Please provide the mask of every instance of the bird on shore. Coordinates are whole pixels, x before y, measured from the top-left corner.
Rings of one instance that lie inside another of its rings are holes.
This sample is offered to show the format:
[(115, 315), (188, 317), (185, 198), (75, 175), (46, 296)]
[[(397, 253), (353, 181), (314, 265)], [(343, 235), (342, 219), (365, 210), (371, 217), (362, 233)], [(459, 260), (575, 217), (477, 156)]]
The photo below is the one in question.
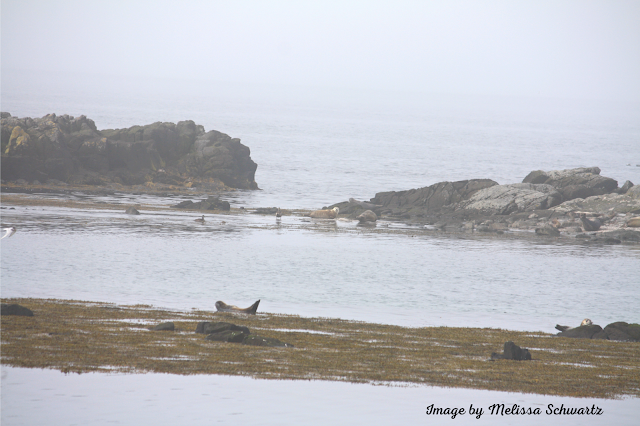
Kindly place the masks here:
[(282, 215), (281, 209), (278, 206), (275, 216), (276, 216), (276, 220), (280, 220), (280, 219)]
[(592, 220), (588, 219), (587, 218), (585, 213), (580, 214), (580, 219), (583, 225), (585, 232), (588, 232), (595, 231), (599, 230), (602, 225), (602, 223), (597, 219)]
[(203, 223), (205, 222), (205, 217), (206, 216), (202, 215), (202, 218), (195, 219), (196, 222)]
[(3, 232), (5, 233), (0, 239), (4, 239), (6, 237), (10, 237), (17, 232), (15, 227), (11, 227), (9, 228), (3, 228)]

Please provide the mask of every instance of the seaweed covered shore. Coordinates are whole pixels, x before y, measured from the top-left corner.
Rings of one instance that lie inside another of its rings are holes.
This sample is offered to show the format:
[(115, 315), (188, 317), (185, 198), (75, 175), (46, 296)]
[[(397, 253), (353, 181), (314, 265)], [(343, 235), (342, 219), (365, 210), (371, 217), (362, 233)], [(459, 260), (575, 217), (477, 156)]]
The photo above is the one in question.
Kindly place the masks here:
[[(240, 375), (263, 379), (324, 380), (386, 384), (405, 383), (578, 397), (616, 398), (622, 396), (640, 397), (640, 343), (564, 338), (541, 332), (521, 332), (498, 329), (437, 327), (413, 328), (327, 318), (305, 318), (297, 316), (263, 313), (244, 315), (196, 310), (178, 311), (143, 305), (126, 306), (97, 302), (27, 298), (23, 299), (3, 299), (2, 303), (17, 303), (33, 311), (33, 316), (2, 315), (2, 364), (20, 367), (53, 369), (70, 373), (103, 372)], [(211, 341), (195, 331), (201, 321), (223, 321), (249, 328), (262, 336), (286, 342), (294, 347), (266, 347)], [(490, 360), (491, 353), (500, 350), (507, 340), (531, 351), (532, 361)], [(152, 327), (167, 320), (175, 323), (174, 331), (151, 331)]]

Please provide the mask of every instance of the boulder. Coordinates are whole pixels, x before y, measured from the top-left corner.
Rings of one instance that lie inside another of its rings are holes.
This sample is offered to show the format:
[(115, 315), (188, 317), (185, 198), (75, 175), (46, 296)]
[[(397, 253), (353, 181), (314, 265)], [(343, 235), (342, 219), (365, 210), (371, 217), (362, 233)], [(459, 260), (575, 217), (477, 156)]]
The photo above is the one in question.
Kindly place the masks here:
[(625, 322), (616, 322), (608, 325), (604, 328), (604, 332), (606, 333), (609, 340), (626, 341), (640, 342), (640, 324), (629, 324)]
[(223, 201), (216, 197), (211, 196), (206, 199), (198, 202), (194, 202), (190, 200), (183, 201), (173, 206), (169, 206), (172, 208), (188, 209), (203, 210), (215, 210), (230, 211), (230, 203), (227, 201)]
[(476, 210), (489, 215), (505, 215), (517, 212), (543, 210), (557, 205), (561, 203), (563, 199), (559, 192), (552, 185), (523, 183), (519, 184), (497, 185), (482, 189), (476, 192), (467, 200), (460, 203), (458, 209), (469, 209)]
[(625, 194), (627, 196), (637, 200), (640, 200), (640, 185), (635, 185), (628, 189)]
[(607, 194), (617, 190), (618, 184), (616, 180), (601, 176), (599, 167), (588, 167), (586, 168), (580, 168), (550, 171), (548, 172), (538, 170), (530, 173), (524, 178), (523, 183), (540, 184), (545, 184), (553, 186), (561, 193), (564, 200), (571, 200), (577, 198), (585, 198), (597, 195)]
[(492, 360), (500, 359), (515, 360), (531, 360), (532, 358), (530, 352), (526, 349), (524, 349), (516, 345), (511, 341), (509, 341), (504, 344), (503, 354), (493, 353), (491, 355)]
[(536, 235), (545, 236), (558, 236), (560, 235), (560, 231), (556, 228), (552, 226), (546, 225), (546, 226), (535, 228), (535, 231)]
[(2, 303), (0, 309), (0, 315), (6, 315), (29, 316), (34, 316), (33, 312), (29, 309), (18, 304), (6, 304)]
[(483, 189), (498, 185), (495, 181), (488, 179), (479, 179), (475, 180), (466, 180), (454, 182), (442, 182), (426, 187), (404, 191), (395, 191), (378, 193), (369, 202), (390, 210), (398, 209), (394, 213), (397, 217), (407, 213), (410, 209), (414, 213), (420, 213), (424, 214), (439, 211), (448, 207), (452, 207), (456, 204), (464, 200), (468, 199), (477, 192)]
[(133, 207), (130, 207), (126, 209), (125, 213), (131, 215), (140, 215), (140, 213), (137, 209)]
[(621, 194), (626, 194), (630, 188), (631, 188), (635, 185), (630, 181), (628, 180), (626, 181), (625, 181), (623, 185), (617, 190), (614, 192)]
[(640, 217), (634, 217), (626, 221), (626, 226), (629, 227), (640, 227)]

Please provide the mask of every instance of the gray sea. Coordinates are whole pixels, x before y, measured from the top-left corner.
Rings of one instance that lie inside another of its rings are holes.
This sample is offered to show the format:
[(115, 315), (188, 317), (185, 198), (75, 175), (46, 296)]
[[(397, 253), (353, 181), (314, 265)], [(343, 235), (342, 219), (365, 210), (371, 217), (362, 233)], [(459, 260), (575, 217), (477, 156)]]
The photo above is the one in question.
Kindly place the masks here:
[[(143, 304), (179, 309), (213, 309), (216, 300), (242, 306), (261, 300), (260, 311), (361, 320), (417, 327), (446, 325), (554, 332), (555, 324), (577, 325), (586, 317), (603, 326), (614, 321), (640, 322), (640, 247), (569, 244), (553, 240), (433, 235), (417, 227), (384, 221), (377, 226), (390, 232), (365, 230), (348, 221), (325, 222), (287, 215), (277, 224), (274, 217), (254, 215), (208, 215), (205, 225), (194, 223), (194, 213), (143, 210), (135, 218), (113, 210), (13, 206), (2, 203), (2, 226), (17, 226), (18, 232), (1, 243), (1, 297), (40, 297)], [(26, 78), (2, 87), (2, 110), (17, 116), (42, 116), (49, 113), (89, 116), (102, 129), (187, 119), (241, 139), (258, 165), (256, 176), (260, 191), (233, 191), (219, 195), (236, 207), (319, 208), (352, 198), (369, 200), (376, 192), (416, 188), (447, 180), (489, 178), (501, 183), (520, 182), (530, 171), (599, 166), (604, 176), (640, 183), (640, 105), (605, 102), (434, 95), (226, 85), (206, 88), (196, 84), (172, 88), (145, 82), (127, 85), (127, 91), (96, 85), (45, 85)], [(32, 380), (29, 371), (2, 367), (2, 424), (35, 424), (26, 414), (39, 403), (20, 402), (11, 390)], [(125, 204), (172, 205), (183, 198), (130, 195), (90, 196), (72, 193), (71, 199)], [(233, 424), (281, 424), (276, 416), (261, 418), (249, 409), (234, 408), (221, 419)], [(426, 396), (411, 396), (416, 417), (425, 421)], [(465, 405), (489, 394), (476, 391), (450, 400)], [(362, 418), (372, 424), (388, 424), (383, 417), (363, 409)], [(282, 396), (281, 407), (286, 414), (285, 400), (306, 396), (294, 387)], [(368, 391), (356, 391), (354, 401), (366, 408), (369, 400)], [(325, 393), (323, 385), (307, 384), (309, 398)], [(46, 399), (47, 390), (34, 386), (34, 400)], [(513, 395), (506, 400), (538, 401), (541, 397)], [(640, 406), (635, 398), (622, 405), (637, 412)], [(608, 417), (620, 424), (629, 424), (625, 417)], [(70, 379), (58, 378), (58, 386), (67, 386)], [(158, 401), (153, 407), (164, 411), (167, 405)], [(332, 401), (338, 413), (345, 402)], [(249, 385), (230, 379), (238, 389)], [(336, 395), (351, 393), (343, 387)], [(43, 193), (30, 197), (55, 197)], [(5, 377), (23, 378), (15, 383)]]

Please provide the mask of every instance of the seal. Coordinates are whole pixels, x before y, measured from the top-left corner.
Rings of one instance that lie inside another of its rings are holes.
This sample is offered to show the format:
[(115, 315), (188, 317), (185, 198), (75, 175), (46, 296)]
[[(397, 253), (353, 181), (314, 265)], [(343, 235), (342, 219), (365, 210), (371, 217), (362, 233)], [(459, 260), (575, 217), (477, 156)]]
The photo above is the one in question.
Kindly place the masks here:
[(257, 310), (260, 300), (257, 300), (254, 304), (247, 308), (243, 309), (233, 305), (228, 305), (221, 301), (217, 301), (215, 304), (217, 310), (221, 312), (227, 312), (240, 313), (256, 315)]
[(377, 220), (377, 216), (374, 212), (370, 210), (366, 210), (356, 218), (361, 223), (372, 222), (376, 222)]
[(317, 210), (312, 212), (309, 216), (312, 218), (333, 219), (334, 219), (338, 216), (339, 212), (339, 207), (335, 207), (329, 210)]
[[(574, 328), (569, 326), (556, 325), (555, 328), (560, 331), (563, 332), (567, 330)], [(581, 322), (580, 326), (588, 326), (592, 325), (592, 321), (589, 319), (585, 319)]]
[(585, 213), (580, 214), (580, 219), (583, 225), (585, 232), (597, 231), (602, 225), (602, 224), (598, 219), (592, 220), (587, 219)]

